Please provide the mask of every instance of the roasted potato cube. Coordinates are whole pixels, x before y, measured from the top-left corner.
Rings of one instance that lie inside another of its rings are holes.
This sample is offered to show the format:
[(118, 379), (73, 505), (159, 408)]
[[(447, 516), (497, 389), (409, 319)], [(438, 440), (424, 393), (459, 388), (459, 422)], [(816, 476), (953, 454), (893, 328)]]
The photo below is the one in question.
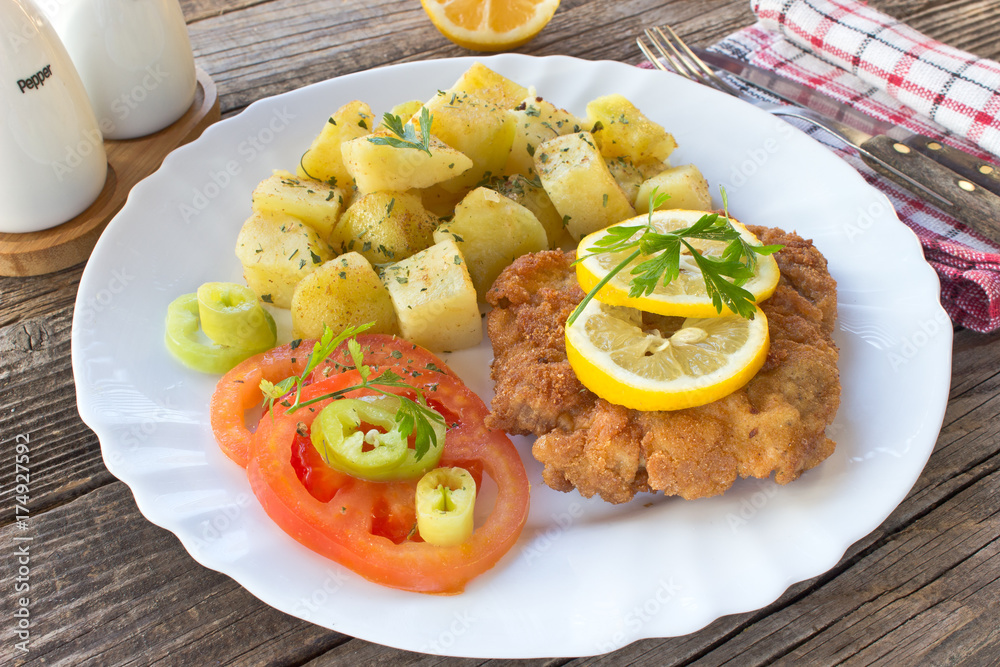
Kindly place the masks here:
[(432, 117), (431, 131), (437, 138), (472, 159), (473, 167), (459, 176), (442, 182), (442, 187), (452, 192), (467, 191), (490, 176), (501, 174), (507, 161), (515, 133), (515, 119), (508, 114), (508, 110), (490, 101), (462, 92), (454, 92), (449, 97), (439, 95), (425, 105)]
[(538, 146), (545, 141), (554, 137), (581, 131), (585, 122), (567, 111), (558, 108), (540, 97), (530, 96), (513, 110), (508, 112), (515, 120), (515, 134), (511, 149), (504, 170), (504, 174), (521, 174), (531, 177), (535, 174), (533, 156)]
[(648, 213), (650, 195), (655, 188), (658, 194), (666, 194), (670, 197), (658, 208), (665, 209), (712, 210), (712, 200), (707, 181), (695, 165), (689, 164), (669, 168), (643, 182), (638, 192), (636, 200), (636, 210), (640, 213)]
[(632, 205), (636, 207), (636, 200), (640, 187), (645, 180), (669, 168), (670, 164), (655, 160), (642, 162), (635, 165), (630, 158), (623, 156), (614, 158), (604, 158), (610, 172), (620, 186)]
[(402, 337), (433, 351), (450, 351), (478, 345), (482, 338), (482, 324), (475, 291), (463, 257), (453, 240), (448, 239), (386, 268), (382, 277), (392, 300)]
[(339, 219), (344, 201), (343, 193), (339, 188), (333, 187), (326, 183), (296, 176), (286, 171), (276, 169), (272, 176), (259, 183), (252, 194), (252, 210), (267, 213), (282, 213), (294, 216), (314, 229), (323, 240), (329, 241), (330, 234)]
[(334, 186), (349, 188), (351, 184), (351, 176), (344, 164), (341, 149), (341, 143), (370, 133), (375, 127), (374, 115), (368, 105), (359, 101), (352, 101), (337, 110), (329, 119), (310, 147), (301, 158), (297, 172), (299, 176), (329, 183)]
[(586, 107), (588, 123), (592, 124), (594, 137), (601, 152), (607, 159), (622, 156), (628, 157), (636, 164), (648, 160), (665, 161), (677, 146), (673, 136), (666, 132), (663, 127), (650, 120), (628, 100), (620, 94), (613, 94), (592, 100)]
[(581, 132), (555, 138), (544, 143), (537, 149), (534, 157), (536, 170), (546, 192), (565, 223), (566, 228), (575, 240), (635, 215), (634, 209), (610, 172), (590, 133)]
[(472, 281), (479, 299), (485, 301), (485, 294), (502, 270), (521, 255), (547, 249), (548, 245), (545, 230), (532, 212), (525, 207), (491, 189), (480, 187), (469, 193), (457, 206), (452, 220), (442, 224), (434, 233), (434, 240), (439, 243), (452, 238), (465, 258)]
[(241, 228), (236, 245), (236, 254), (242, 265), (246, 282), (262, 301), (283, 308), (289, 308), (295, 285), (322, 264), (334, 256), (334, 252), (327, 243), (320, 238), (315, 230), (298, 219), (287, 214), (254, 212)]
[(528, 89), (477, 62), (467, 69), (452, 87), (445, 91), (440, 91), (428, 105), (433, 108), (435, 99), (442, 98), (446, 101), (450, 99), (453, 94), (460, 94), (471, 95), (502, 109), (512, 109), (523, 101), (528, 94)]
[(571, 238), (564, 225), (562, 216), (559, 214), (548, 195), (537, 179), (530, 179), (518, 173), (495, 185), (497, 191), (507, 197), (531, 211), (545, 230), (548, 247), (553, 248), (569, 242)]
[(635, 207), (635, 200), (640, 187), (645, 179), (629, 158), (623, 156), (613, 158), (605, 158), (609, 171), (631, 204)]
[[(361, 193), (381, 191), (400, 191), (417, 188), (424, 188), (450, 179), (471, 169), (474, 163), (469, 157), (432, 136), (428, 153), (419, 148), (388, 145), (373, 142), (372, 139), (399, 139), (383, 126), (370, 135), (353, 139), (342, 144), (343, 161)], [(421, 136), (418, 129), (416, 135), (419, 142)]]
[(356, 326), (370, 322), (375, 323), (367, 332), (391, 334), (398, 334), (398, 324), (388, 291), (377, 273), (367, 259), (355, 252), (349, 252), (326, 262), (299, 282), (294, 290), (291, 302), (292, 327), (294, 336), (300, 338), (318, 338), (323, 334), (325, 324), (338, 333), (350, 326)]
[(424, 208), (419, 194), (382, 191), (359, 196), (343, 214), (331, 237), (332, 246), (341, 252), (358, 252), (373, 264), (386, 264), (404, 259), (434, 244), (433, 233), (439, 222), (438, 217), (431, 214)]
[(439, 184), (431, 187), (415, 191), (419, 193), (424, 206), (431, 214), (441, 218), (450, 218), (454, 213), (455, 207), (464, 196), (465, 192), (450, 192)]
[(405, 123), (418, 114), (423, 104), (423, 102), (419, 100), (413, 100), (401, 103), (394, 106), (389, 113), (400, 118)]

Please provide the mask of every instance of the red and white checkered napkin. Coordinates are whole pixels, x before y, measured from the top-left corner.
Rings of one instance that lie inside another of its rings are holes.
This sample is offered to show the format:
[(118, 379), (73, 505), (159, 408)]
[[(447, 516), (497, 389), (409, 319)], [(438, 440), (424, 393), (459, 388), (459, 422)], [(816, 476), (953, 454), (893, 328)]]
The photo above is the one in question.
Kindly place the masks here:
[[(991, 162), (1000, 162), (1000, 65), (939, 43), (854, 0), (753, 0), (759, 23), (727, 37), (713, 48), (813, 87), (872, 116), (936, 138)], [(1000, 330), (1000, 248), (872, 171), (852, 152), (824, 133), (816, 131), (812, 135), (832, 148), (892, 201), (900, 218), (920, 237), (927, 261), (937, 270), (942, 284), (942, 303), (956, 324), (981, 332)]]

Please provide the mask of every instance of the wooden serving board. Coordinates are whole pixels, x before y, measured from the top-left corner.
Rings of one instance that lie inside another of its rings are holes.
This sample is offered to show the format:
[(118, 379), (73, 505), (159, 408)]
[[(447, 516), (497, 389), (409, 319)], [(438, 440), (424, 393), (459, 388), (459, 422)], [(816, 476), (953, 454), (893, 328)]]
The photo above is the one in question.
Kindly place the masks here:
[(108, 164), (108, 173), (104, 188), (96, 200), (78, 216), (58, 226), (41, 231), (17, 234), (0, 232), (0, 276), (30, 276), (55, 272), (86, 260), (106, 226), (123, 205), (132, 187), (158, 169), (166, 155), (176, 148), (197, 138), (205, 128), (220, 119), (219, 101), (215, 84), (204, 70), (197, 68), (197, 87), (194, 101), (186, 113), (171, 125), (153, 134), (133, 139), (104, 141)]

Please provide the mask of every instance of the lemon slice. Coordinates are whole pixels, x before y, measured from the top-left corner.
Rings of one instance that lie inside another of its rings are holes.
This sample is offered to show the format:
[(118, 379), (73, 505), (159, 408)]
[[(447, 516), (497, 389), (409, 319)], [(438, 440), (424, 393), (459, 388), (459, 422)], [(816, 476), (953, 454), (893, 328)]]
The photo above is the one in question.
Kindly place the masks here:
[(465, 48), (480, 51), (500, 51), (521, 46), (536, 36), (549, 22), (559, 5), (559, 0), (421, 0), (425, 11), (439, 31), (451, 41)]
[(759, 308), (753, 321), (734, 315), (685, 319), (646, 314), (633, 308), (606, 305), (592, 299), (573, 324), (566, 327), (566, 344), (568, 359), (577, 376), (586, 387), (605, 400), (637, 410), (674, 410), (702, 405), (719, 399), (740, 388), (754, 376), (764, 363), (769, 347), (767, 318)]
[[(650, 312), (685, 317), (715, 317), (720, 315), (706, 290), (702, 273), (688, 250), (682, 244), (679, 276), (664, 286), (661, 282), (649, 296), (629, 297), (630, 270), (650, 257), (641, 255), (618, 273), (594, 297), (607, 304), (627, 306)], [(615, 267), (630, 255), (631, 250), (620, 253), (604, 253), (588, 257), (595, 249), (594, 243), (608, 234), (606, 229), (586, 236), (578, 245), (577, 256), (586, 258), (576, 265), (578, 281), (585, 292), (589, 292)], [(755, 274), (742, 287), (750, 292), (758, 303), (772, 295), (779, 281), (780, 271), (772, 255), (756, 255)], [(691, 226), (710, 211), (660, 210), (652, 214), (652, 224), (659, 232), (668, 232)], [(729, 242), (689, 239), (690, 244), (705, 256), (720, 256)], [(760, 241), (742, 224), (730, 218), (733, 226), (743, 238), (754, 245), (760, 245)], [(648, 216), (639, 217), (618, 223), (614, 226), (645, 225)], [(724, 308), (723, 313), (731, 312)]]

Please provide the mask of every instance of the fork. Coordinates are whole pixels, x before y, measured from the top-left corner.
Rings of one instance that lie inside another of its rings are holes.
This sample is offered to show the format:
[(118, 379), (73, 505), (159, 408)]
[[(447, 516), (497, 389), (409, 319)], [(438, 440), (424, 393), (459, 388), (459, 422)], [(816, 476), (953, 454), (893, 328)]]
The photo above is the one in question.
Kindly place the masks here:
[(644, 29), (645, 36), (660, 54), (658, 58), (640, 36), (636, 39), (637, 45), (652, 65), (664, 71), (671, 71), (691, 80), (711, 87), (736, 97), (745, 98), (746, 96), (719, 76), (687, 46), (670, 26), (665, 26), (668, 35), (659, 27)]
[(878, 171), (882, 171), (893, 180), (937, 206), (958, 217), (950, 200), (902, 172), (869, 151), (853, 136), (857, 133), (850, 128), (807, 109), (798, 106), (767, 103), (731, 85), (721, 77), (692, 51), (670, 26), (665, 26), (665, 30), (658, 27), (644, 29), (644, 35), (652, 46), (646, 45), (641, 36), (636, 39), (637, 44), (642, 52), (654, 66), (663, 71), (672, 72), (697, 83), (705, 85), (748, 102), (777, 116), (795, 118), (826, 131), (858, 151), (866, 162)]

